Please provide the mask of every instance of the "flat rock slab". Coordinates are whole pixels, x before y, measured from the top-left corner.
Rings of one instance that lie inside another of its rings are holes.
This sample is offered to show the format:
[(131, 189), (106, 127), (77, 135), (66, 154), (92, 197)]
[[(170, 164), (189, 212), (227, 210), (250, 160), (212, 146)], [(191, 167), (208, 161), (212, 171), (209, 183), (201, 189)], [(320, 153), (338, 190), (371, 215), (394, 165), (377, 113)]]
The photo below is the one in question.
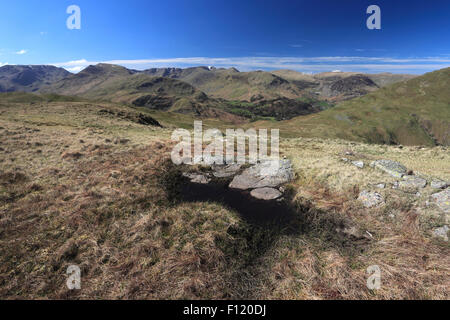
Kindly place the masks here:
[(448, 187), (448, 183), (444, 181), (436, 179), (435, 179), (431, 181), (431, 187), (434, 189), (444, 189)]
[(255, 189), (251, 191), (251, 196), (257, 199), (266, 200), (274, 200), (279, 198), (283, 195), (282, 194), (279, 190), (272, 188), (264, 187), (266, 188), (261, 188)]
[(450, 213), (450, 189), (447, 189), (438, 193), (433, 194), (431, 197), (436, 203), (437, 206), (446, 213)]
[(267, 187), (277, 187), (294, 179), (294, 174), (290, 160), (281, 160), (276, 163), (273, 161), (265, 161), (255, 165), (245, 170), (242, 174), (235, 176), (229, 186), (230, 188), (244, 190), (255, 189)]
[(402, 181), (400, 181), (398, 187), (403, 191), (412, 193), (416, 193), (418, 189), (423, 188), (426, 186), (427, 182), (425, 179), (415, 176), (404, 176)]
[(213, 173), (214, 176), (218, 178), (227, 178), (233, 176), (238, 173), (242, 166), (239, 164), (231, 164), (229, 165), (220, 165), (222, 166), (217, 165), (212, 167)]
[(363, 205), (367, 208), (369, 208), (377, 206), (383, 203), (384, 203), (384, 199), (381, 194), (380, 194), (376, 192), (362, 191), (359, 195), (358, 200), (362, 202)]
[(398, 162), (390, 160), (376, 160), (371, 163), (371, 167), (377, 168), (389, 174), (394, 177), (400, 178), (404, 176), (407, 172), (407, 168)]

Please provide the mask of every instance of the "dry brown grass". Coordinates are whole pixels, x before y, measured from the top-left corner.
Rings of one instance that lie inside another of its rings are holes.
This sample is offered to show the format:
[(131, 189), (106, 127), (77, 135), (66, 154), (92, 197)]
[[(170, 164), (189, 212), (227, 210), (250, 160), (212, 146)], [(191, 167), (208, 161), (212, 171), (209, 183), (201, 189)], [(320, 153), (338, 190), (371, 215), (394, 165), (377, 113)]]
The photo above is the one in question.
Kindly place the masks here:
[[(22, 298), (33, 299), (241, 299), (449, 299), (450, 257), (448, 244), (430, 237), (429, 229), (444, 219), (434, 209), (423, 206), (426, 194), (421, 198), (409, 197), (392, 190), (385, 190), (387, 206), (366, 210), (355, 200), (360, 189), (376, 180), (391, 182), (390, 178), (372, 169), (361, 170), (338, 160), (349, 147), (360, 159), (391, 158), (427, 175), (448, 178), (448, 152), (439, 148), (417, 150), (309, 139), (286, 140), (280, 149), (293, 161), (298, 177), (291, 187), (295, 196), (293, 201), (303, 215), (299, 232), (292, 234), (281, 234), (247, 224), (234, 212), (217, 203), (200, 202), (184, 203), (169, 197), (170, 185), (176, 184), (176, 170), (167, 160), (171, 149), (167, 139), (171, 130), (144, 126), (125, 118), (97, 112), (105, 108), (120, 108), (113, 105), (95, 105), (78, 103), (40, 105), (0, 106), (0, 264), (0, 297), (8, 299)], [(82, 291), (69, 291), (65, 286), (67, 266), (78, 264), (82, 270)], [(382, 272), (382, 289), (373, 291), (366, 288), (366, 267), (379, 264)]]

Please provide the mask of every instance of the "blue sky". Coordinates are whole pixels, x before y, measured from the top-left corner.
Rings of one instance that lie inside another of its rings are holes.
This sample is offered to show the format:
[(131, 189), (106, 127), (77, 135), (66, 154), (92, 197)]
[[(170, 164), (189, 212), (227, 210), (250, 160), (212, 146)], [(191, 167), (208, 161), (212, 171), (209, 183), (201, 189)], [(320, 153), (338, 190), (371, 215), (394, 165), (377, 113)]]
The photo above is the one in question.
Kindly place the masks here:
[[(115, 63), (137, 69), (167, 66), (185, 67), (199, 65), (212, 65), (218, 67), (235, 67), (242, 71), (260, 69), (266, 70), (286, 68), (304, 72), (316, 72), (338, 70), (346, 71), (422, 73), (450, 66), (450, 1), (446, 0), (369, 0), (312, 0), (278, 1), (264, 0), (207, 0), (121, 1), (87, 0), (55, 1), (45, 0), (15, 0), (2, 3), (0, 14), (0, 64), (52, 64), (77, 72), (88, 65), (103, 62)], [(67, 7), (74, 4), (81, 8), (81, 30), (70, 30), (66, 27)], [(370, 30), (366, 27), (367, 7), (374, 4), (381, 8), (381, 30)]]

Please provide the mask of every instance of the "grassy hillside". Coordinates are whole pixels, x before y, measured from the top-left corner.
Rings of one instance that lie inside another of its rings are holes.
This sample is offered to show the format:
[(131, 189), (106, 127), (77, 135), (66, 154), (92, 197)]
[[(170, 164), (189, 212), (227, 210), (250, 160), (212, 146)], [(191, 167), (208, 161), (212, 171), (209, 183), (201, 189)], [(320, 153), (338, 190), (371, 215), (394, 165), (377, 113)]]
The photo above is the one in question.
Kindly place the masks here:
[(260, 71), (240, 72), (234, 68), (226, 69), (221, 68), (196, 67), (187, 69), (173, 68), (156, 68), (143, 71), (150, 75), (168, 77), (183, 80), (213, 97), (236, 101), (245, 101), (249, 102), (282, 98), (296, 99), (305, 97), (326, 100), (340, 101), (367, 94), (383, 86), (407, 79), (413, 76), (405, 75), (396, 75), (387, 73), (379, 74), (366, 74), (345, 72), (333, 73), (333, 72), (310, 75), (290, 70), (278, 70), (270, 72)]
[(278, 126), (286, 136), (298, 136), (339, 138), (376, 143), (415, 145), (433, 145), (437, 144), (450, 145), (450, 68), (426, 74), (420, 77), (386, 87), (363, 97), (343, 102), (334, 108), (315, 114), (296, 118), (280, 123), (258, 123), (262, 126), (271, 125)]
[[(244, 88), (242, 81), (246, 82), (250, 76), (252, 85), (256, 85), (254, 93), (261, 92), (269, 92), (266, 88), (273, 86), (271, 93), (284, 94), (280, 88), (289, 85), (287, 81), (274, 76), (269, 73), (259, 72), (245, 74), (233, 69), (212, 69), (200, 67), (196, 68), (180, 69), (171, 68), (163, 69), (151, 69), (144, 72), (137, 72), (113, 65), (101, 64), (95, 66), (90, 66), (78, 74), (73, 75), (42, 90), (42, 92), (55, 92), (59, 94), (70, 94), (93, 100), (116, 102), (156, 110), (169, 111), (194, 115), (204, 117), (218, 117), (226, 121), (242, 122), (245, 118), (253, 120), (263, 118), (274, 118), (280, 120), (289, 119), (296, 116), (317, 112), (331, 106), (314, 98), (306, 99), (290, 99), (285, 97), (266, 100), (263, 95), (258, 94), (256, 101), (242, 103), (238, 100), (231, 101), (210, 97), (196, 87), (202, 88), (206, 85), (215, 87), (215, 91), (221, 84), (227, 84), (229, 89), (231, 85), (240, 89)], [(220, 78), (225, 74), (233, 74), (241, 78), (226, 79)], [(216, 90), (214, 96), (220, 96)], [(190, 84), (186, 81), (192, 82), (195, 86)], [(280, 83), (280, 87), (275, 84)]]
[(279, 97), (295, 98), (301, 95), (300, 90), (286, 80), (268, 72), (259, 71), (249, 72), (240, 72), (234, 68), (226, 69), (221, 69), (202, 67), (194, 67), (196, 68), (178, 69), (152, 69), (144, 71), (144, 73), (174, 78), (182, 80), (201, 90), (212, 97), (230, 100), (251, 101), (263, 99), (271, 99)]
[[(354, 158), (369, 161), (380, 158), (394, 159), (427, 176), (450, 180), (448, 150), (441, 147), (423, 148), (384, 146), (333, 140), (297, 138), (281, 139), (280, 152), (291, 160), (298, 178), (288, 186), (292, 193), (292, 204), (297, 210), (298, 224), (271, 227), (249, 222), (238, 212), (216, 201), (184, 201), (172, 195), (171, 190), (180, 183), (179, 171), (169, 162), (172, 144), (169, 139), (174, 128), (192, 126), (193, 116), (103, 102), (42, 101), (31, 104), (34, 96), (13, 102), (0, 96), (0, 297), (4, 299), (396, 299), (449, 299), (448, 276), (450, 269), (449, 243), (433, 238), (432, 231), (449, 220), (434, 205), (424, 205), (432, 190), (427, 187), (419, 198), (390, 188), (378, 190), (386, 199), (386, 206), (366, 209), (356, 199), (358, 191), (373, 183), (393, 183), (395, 179), (369, 167), (360, 169), (339, 159), (350, 150)], [(66, 268), (74, 263), (82, 269), (82, 290), (69, 291), (66, 286)], [(382, 269), (382, 286), (380, 290), (368, 290), (366, 268), (374, 263)], [(148, 125), (135, 121), (140, 112), (154, 116), (164, 127)], [(215, 119), (203, 121), (207, 127), (230, 127), (229, 123)]]

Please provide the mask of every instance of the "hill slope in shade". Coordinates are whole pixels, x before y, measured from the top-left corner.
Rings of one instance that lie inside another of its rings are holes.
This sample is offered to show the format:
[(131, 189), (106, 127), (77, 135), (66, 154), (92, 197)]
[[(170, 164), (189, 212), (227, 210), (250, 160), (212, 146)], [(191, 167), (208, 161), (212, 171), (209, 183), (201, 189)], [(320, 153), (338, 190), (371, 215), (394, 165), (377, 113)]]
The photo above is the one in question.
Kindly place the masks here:
[(295, 98), (301, 96), (300, 90), (288, 81), (282, 78), (268, 72), (259, 71), (249, 72), (240, 72), (234, 68), (226, 69), (220, 68), (220, 69), (204, 67), (196, 67), (192, 68), (183, 69), (165, 68), (144, 70), (144, 74), (157, 75), (179, 79), (184, 81), (203, 91), (207, 94), (213, 97), (229, 100), (252, 101), (263, 99), (271, 99), (280, 97)]
[[(201, 87), (198, 75), (201, 69), (214, 77), (209, 68), (200, 68), (178, 69), (173, 68), (163, 69), (154, 69), (144, 72), (140, 72), (113, 65), (101, 64), (94, 66), (90, 66), (78, 74), (72, 75), (41, 90), (44, 93), (56, 93), (62, 95), (78, 96), (84, 98), (122, 103), (158, 110), (205, 116), (219, 117), (241, 121), (245, 118), (251, 119), (265, 117), (271, 117), (281, 120), (320, 111), (328, 105), (318, 104), (314, 101), (300, 101), (283, 97), (277, 99), (265, 100), (262, 95), (257, 102), (245, 104), (234, 101), (229, 101), (218, 98), (211, 97), (187, 82), (180, 80), (180, 74), (184, 74), (183, 79), (190, 77), (197, 79), (195, 83)], [(236, 70), (228, 69), (220, 71), (241, 74)], [(286, 84), (286, 80), (278, 80)]]
[[(339, 138), (375, 143), (414, 145), (450, 145), (450, 67), (426, 74), (404, 82), (394, 84), (360, 98), (343, 102), (331, 109), (316, 114), (303, 117), (299, 117), (277, 124), (285, 135), (296, 136)], [(267, 122), (260, 122), (260, 126), (274, 125)]]
[(38, 90), (44, 86), (51, 84), (51, 83), (62, 79), (70, 75), (70, 73), (64, 69), (52, 66), (34, 65), (7, 65), (0, 68), (0, 92), (13, 92), (17, 91), (28, 92), (33, 92)]
[(315, 98), (320, 100), (341, 101), (358, 97), (377, 90), (378, 88), (415, 77), (414, 75), (393, 74), (389, 73), (371, 74), (365, 74), (353, 72), (332, 72), (310, 75), (291, 70), (280, 70), (269, 72), (262, 71), (240, 72), (234, 68), (229, 69), (208, 67), (195, 67), (186, 69), (174, 68), (155, 68), (142, 71), (146, 74), (173, 78), (182, 80), (205, 92), (212, 97), (230, 100), (247, 101), (251, 102), (263, 100), (270, 100), (282, 98), (294, 99), (302, 97)]
[(231, 114), (221, 109), (216, 101), (187, 83), (174, 79), (148, 75), (116, 65), (100, 64), (94, 66), (89, 66), (80, 73), (72, 75), (40, 91), (46, 93), (56, 93), (62, 95), (71, 95), (89, 99), (122, 103), (155, 110), (190, 114), (202, 117), (216, 117), (233, 122), (243, 122), (242, 118), (236, 115)]
[(67, 77), (42, 88), (40, 92), (49, 93), (55, 93), (63, 95), (84, 95), (98, 88), (104, 87), (120, 79), (123, 79), (135, 73), (136, 72), (120, 66), (107, 64), (99, 64), (94, 66), (93, 65), (89, 66), (82, 71), (76, 74), (72, 74)]

